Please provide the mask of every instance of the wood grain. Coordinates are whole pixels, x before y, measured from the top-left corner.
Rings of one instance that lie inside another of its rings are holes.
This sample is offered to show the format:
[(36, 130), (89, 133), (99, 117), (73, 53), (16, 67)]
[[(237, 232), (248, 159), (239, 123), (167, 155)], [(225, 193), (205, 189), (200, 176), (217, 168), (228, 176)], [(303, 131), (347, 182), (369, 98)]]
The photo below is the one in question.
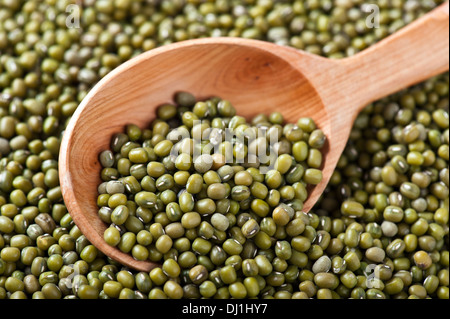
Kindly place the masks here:
[(294, 122), (301, 116), (311, 116), (328, 137), (324, 152), (324, 181), (315, 187), (305, 203), (305, 210), (309, 211), (322, 193), (345, 146), (353, 121), (363, 106), (376, 99), (448, 69), (448, 3), (398, 33), (355, 57), (334, 61), (266, 42), (233, 38), (211, 38), (186, 41), (158, 48), (142, 54), (113, 70), (92, 89), (77, 109), (68, 125), (64, 134), (60, 152), (59, 169), (62, 191), (65, 203), (74, 221), (89, 241), (105, 254), (125, 265), (140, 271), (148, 271), (157, 265), (150, 262), (138, 261), (103, 242), (103, 235), (106, 225), (98, 218), (96, 201), (100, 170), (98, 155), (101, 151), (108, 149), (112, 135), (123, 130), (125, 125), (131, 122), (145, 128), (154, 117), (155, 109), (158, 105), (172, 101), (173, 93), (179, 91), (190, 91), (200, 99), (215, 96), (229, 99), (237, 108), (239, 114), (249, 118), (256, 114), (279, 110), (289, 121)]

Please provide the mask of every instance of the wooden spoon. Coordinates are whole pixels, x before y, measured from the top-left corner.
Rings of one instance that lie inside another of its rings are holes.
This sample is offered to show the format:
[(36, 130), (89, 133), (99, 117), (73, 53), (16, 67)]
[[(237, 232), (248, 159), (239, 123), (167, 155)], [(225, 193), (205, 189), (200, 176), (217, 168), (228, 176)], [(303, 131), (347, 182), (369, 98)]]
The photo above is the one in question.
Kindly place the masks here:
[(147, 261), (138, 261), (104, 242), (103, 233), (107, 226), (98, 216), (96, 201), (101, 169), (98, 158), (100, 152), (109, 148), (111, 135), (123, 131), (125, 125), (131, 123), (146, 127), (154, 117), (156, 107), (164, 103), (171, 102), (175, 91), (189, 91), (200, 99), (216, 95), (229, 100), (236, 106), (239, 114), (248, 118), (256, 114), (280, 111), (288, 121), (294, 122), (300, 117), (311, 117), (325, 133), (328, 141), (324, 150), (323, 181), (313, 188), (304, 206), (304, 211), (309, 211), (323, 192), (346, 144), (353, 122), (359, 111), (369, 103), (448, 70), (449, 66), (449, 5), (446, 3), (379, 43), (352, 57), (339, 60), (332, 60), (266, 42), (233, 38), (212, 38), (192, 40), (168, 45), (144, 53), (113, 70), (93, 88), (79, 106), (70, 121), (64, 134), (59, 159), (59, 173), (64, 201), (74, 221), (89, 241), (105, 254), (120, 263), (140, 271), (148, 271), (158, 265)]

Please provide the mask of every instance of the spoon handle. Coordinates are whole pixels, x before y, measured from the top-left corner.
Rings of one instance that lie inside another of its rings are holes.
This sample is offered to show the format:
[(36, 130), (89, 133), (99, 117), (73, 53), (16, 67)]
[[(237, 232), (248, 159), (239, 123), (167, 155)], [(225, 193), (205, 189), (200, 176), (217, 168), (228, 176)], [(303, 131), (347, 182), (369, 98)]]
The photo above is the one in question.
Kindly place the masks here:
[(354, 121), (360, 111), (370, 103), (388, 95), (441, 73), (449, 69), (449, 6), (447, 2), (384, 40), (352, 57), (341, 60), (333, 60), (312, 56), (308, 58), (296, 59), (297, 67), (312, 81), (315, 88), (319, 92), (331, 123), (329, 136), (332, 147), (326, 156), (326, 163), (323, 171), (324, 181), (315, 187), (304, 207), (308, 211), (320, 196), (334, 169), (347, 142)]
[(373, 46), (352, 57), (339, 61), (336, 68), (331, 68), (328, 75), (336, 85), (331, 85), (328, 81), (328, 86), (324, 88), (327, 92), (323, 98), (329, 98), (329, 112), (342, 117), (354, 119), (360, 110), (372, 102), (444, 72), (449, 69), (449, 5), (448, 1), (409, 25)]

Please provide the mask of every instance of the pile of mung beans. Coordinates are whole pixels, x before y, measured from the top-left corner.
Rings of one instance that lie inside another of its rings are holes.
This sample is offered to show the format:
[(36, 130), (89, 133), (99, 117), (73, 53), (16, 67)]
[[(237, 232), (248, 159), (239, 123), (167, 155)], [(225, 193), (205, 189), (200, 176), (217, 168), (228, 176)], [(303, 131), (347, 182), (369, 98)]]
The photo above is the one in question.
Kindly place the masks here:
[[(197, 230), (188, 229), (177, 239), (179, 227), (167, 227), (178, 207), (152, 214), (152, 222), (136, 243), (165, 238), (160, 249), (148, 249), (149, 258), (162, 264), (148, 273), (131, 270), (106, 257), (91, 244), (73, 222), (62, 199), (58, 176), (59, 145), (65, 126), (78, 105), (95, 83), (118, 65), (144, 51), (173, 42), (208, 36), (230, 36), (259, 39), (293, 47), (331, 58), (350, 56), (379, 41), (439, 5), (443, 1), (393, 0), (372, 1), (380, 10), (379, 28), (369, 27), (362, 0), (137, 0), (85, 0), (82, 4), (67, 0), (0, 0), (0, 299), (177, 298), (249, 298), (380, 299), (431, 298), (448, 299), (449, 139), (449, 77), (446, 73), (368, 105), (356, 119), (346, 148), (326, 190), (317, 205), (307, 214), (295, 210), (296, 224), (258, 223), (258, 234), (267, 234), (258, 247), (248, 244), (254, 224), (241, 229), (255, 214), (231, 203), (226, 220), (236, 219), (234, 226), (224, 230), (224, 218)], [(173, 202), (174, 196), (189, 196), (165, 191), (158, 192), (162, 204)], [(257, 210), (275, 199), (266, 197), (257, 202)], [(130, 124), (124, 135), (133, 136), (138, 130)], [(276, 114), (266, 114), (269, 123), (279, 123)], [(171, 163), (154, 161), (151, 172), (158, 172), (158, 166)], [(248, 175), (243, 173), (237, 186), (246, 186)], [(98, 198), (101, 204), (109, 188), (120, 187), (114, 182)], [(231, 195), (214, 202), (233, 202)], [(154, 187), (146, 168), (148, 185), (139, 187)], [(135, 258), (143, 258), (142, 249), (137, 248)], [(124, 177), (143, 173), (139, 168)], [(130, 156), (138, 160), (143, 154), (136, 152)], [(129, 178), (129, 190), (138, 185)], [(224, 237), (228, 245), (216, 245)], [(165, 245), (170, 240), (173, 244), (166, 252)], [(166, 130), (163, 124), (158, 124), (157, 130)], [(102, 173), (108, 179), (111, 169)], [(216, 204), (218, 211), (227, 207)], [(150, 133), (140, 127), (142, 135)], [(215, 239), (207, 240), (212, 231)], [(103, 162), (111, 160), (104, 154)]]
[(104, 239), (109, 245), (118, 247), (122, 252), (129, 253), (137, 260), (165, 261), (173, 265), (178, 261), (176, 277), (180, 275), (180, 267), (187, 270), (199, 263), (202, 267), (206, 255), (217, 269), (232, 263), (239, 270), (238, 264), (252, 262), (258, 251), (275, 250), (281, 260), (300, 266), (290, 245), (305, 229), (304, 219), (309, 217), (302, 213), (303, 203), (308, 197), (308, 185), (318, 185), (322, 179), (322, 154), (320, 150), (327, 139), (311, 118), (300, 118), (296, 124), (286, 124), (280, 112), (272, 112), (269, 116), (257, 115), (248, 124), (246, 119), (238, 115), (229, 101), (215, 98), (200, 102), (189, 92), (179, 92), (175, 96), (176, 105), (166, 104), (157, 108), (157, 117), (151, 124), (152, 129), (142, 129), (132, 124), (126, 126), (125, 132), (114, 135), (111, 142), (111, 150), (105, 150), (98, 156), (102, 166), (98, 200), (100, 218), (106, 223), (112, 225), (104, 232)]

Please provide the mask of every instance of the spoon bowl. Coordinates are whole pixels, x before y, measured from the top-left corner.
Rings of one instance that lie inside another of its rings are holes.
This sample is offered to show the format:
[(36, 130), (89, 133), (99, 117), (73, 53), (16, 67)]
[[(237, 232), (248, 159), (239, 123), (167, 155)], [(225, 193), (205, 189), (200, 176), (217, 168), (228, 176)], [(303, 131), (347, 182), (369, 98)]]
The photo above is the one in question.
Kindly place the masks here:
[(90, 242), (109, 257), (139, 271), (148, 271), (158, 265), (149, 261), (138, 261), (114, 247), (107, 245), (102, 237), (107, 226), (99, 217), (96, 203), (101, 167), (98, 158), (99, 153), (109, 148), (111, 137), (124, 129), (125, 125), (132, 123), (144, 128), (148, 126), (155, 117), (155, 110), (160, 104), (171, 103), (175, 91), (186, 91), (195, 95), (197, 99), (219, 96), (230, 101), (236, 108), (239, 115), (249, 118), (260, 113), (268, 114), (276, 110), (282, 113), (287, 122), (296, 122), (299, 117), (311, 117), (328, 138), (323, 150), (323, 181), (311, 189), (308, 198), (304, 204), (304, 211), (309, 211), (321, 195), (328, 182), (347, 141), (353, 122), (360, 110), (370, 102), (437, 74), (448, 70), (448, 2), (385, 40), (353, 57), (340, 60), (332, 60), (263, 41), (229, 38), (209, 38), (186, 41), (165, 46), (144, 53), (118, 67), (101, 80), (88, 94), (74, 113), (64, 133), (59, 160), (59, 170), (62, 193), (66, 206), (74, 221)]

